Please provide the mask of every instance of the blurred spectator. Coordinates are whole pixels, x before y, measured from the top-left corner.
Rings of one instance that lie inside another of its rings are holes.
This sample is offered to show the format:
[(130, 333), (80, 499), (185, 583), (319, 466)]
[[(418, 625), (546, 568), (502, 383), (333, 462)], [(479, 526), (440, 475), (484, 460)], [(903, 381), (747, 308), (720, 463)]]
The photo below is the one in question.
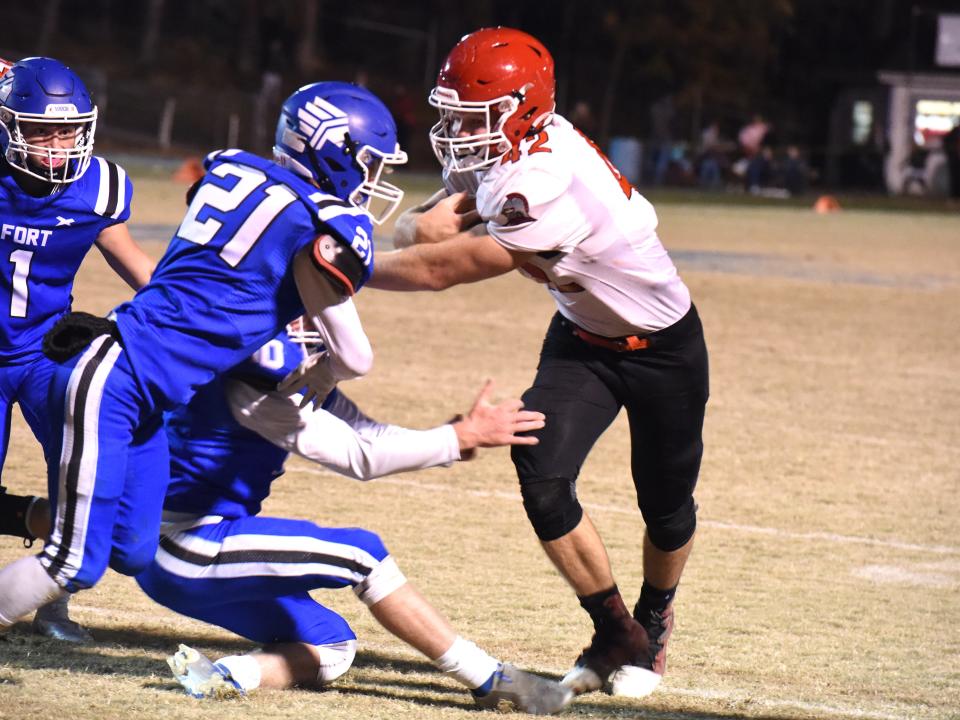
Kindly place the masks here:
[(276, 5), (269, 5), (264, 8), (259, 24), (261, 86), (260, 101), (269, 116), (274, 117), (283, 98), (282, 86), (283, 78), (288, 66), (288, 49), (293, 44), (281, 11)]
[(589, 103), (585, 101), (578, 101), (574, 106), (568, 119), (573, 125), (593, 140), (596, 129), (596, 121)]
[(758, 193), (762, 188), (767, 187), (770, 183), (773, 166), (773, 152), (771, 146), (761, 146), (759, 150), (748, 161), (745, 180), (746, 189), (752, 193)]
[(722, 185), (722, 174), (723, 144), (721, 139), (719, 122), (714, 120), (705, 127), (701, 134), (699, 180), (701, 187), (708, 189), (716, 189)]
[(650, 107), (652, 158), (654, 165), (654, 184), (662, 186), (670, 165), (672, 149), (672, 127), (674, 116), (674, 109), (673, 96), (668, 94), (660, 98)]
[(762, 115), (757, 114), (753, 118), (750, 123), (743, 126), (739, 133), (738, 138), (742, 152), (748, 159), (758, 155), (771, 128), (770, 124), (766, 122)]
[(928, 189), (927, 180), (927, 170), (926, 168), (929, 151), (919, 145), (914, 144), (906, 164), (906, 170), (902, 186), (902, 192), (905, 194), (918, 195), (925, 195)]
[(956, 200), (960, 200), (960, 124), (956, 124), (942, 139), (942, 145), (946, 160), (949, 184), (949, 198)]
[(786, 158), (783, 165), (783, 178), (784, 186), (791, 195), (796, 195), (803, 194), (806, 190), (809, 177), (809, 168), (802, 156), (799, 149), (796, 145), (789, 145), (786, 151)]

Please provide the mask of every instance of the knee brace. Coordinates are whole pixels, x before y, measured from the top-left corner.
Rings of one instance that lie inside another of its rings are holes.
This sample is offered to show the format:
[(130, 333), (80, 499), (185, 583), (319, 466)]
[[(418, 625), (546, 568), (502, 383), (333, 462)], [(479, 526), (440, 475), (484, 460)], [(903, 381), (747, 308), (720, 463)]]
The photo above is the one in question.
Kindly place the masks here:
[(43, 499), (36, 496), (22, 496), (9, 494), (4, 490), (0, 488), (0, 534), (24, 538), (28, 547), (36, 537), (30, 530), (30, 513), (36, 503)]
[(352, 665), (356, 654), (357, 640), (346, 640), (341, 642), (324, 645), (313, 646), (318, 655), (319, 664), (317, 678), (317, 683), (321, 686), (327, 685), (347, 672)]
[(696, 517), (697, 505), (690, 496), (678, 511), (659, 517), (645, 516), (645, 521), (647, 525), (647, 533), (653, 546), (664, 552), (672, 552), (682, 547), (693, 537), (696, 527)]
[(539, 539), (545, 542), (555, 540), (565, 535), (576, 527), (582, 519), (583, 510), (576, 496), (575, 481), (567, 478), (539, 478), (521, 480), (521, 492), (525, 511), (532, 526)]
[(363, 581), (354, 586), (354, 591), (358, 598), (370, 608), (405, 584), (407, 580), (392, 557), (388, 556), (377, 564)]

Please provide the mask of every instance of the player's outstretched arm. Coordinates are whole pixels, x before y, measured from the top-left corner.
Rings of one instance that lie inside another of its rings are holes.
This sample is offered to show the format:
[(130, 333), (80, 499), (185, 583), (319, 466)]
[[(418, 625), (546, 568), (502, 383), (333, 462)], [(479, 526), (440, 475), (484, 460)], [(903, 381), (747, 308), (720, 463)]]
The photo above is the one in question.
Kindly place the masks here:
[(493, 405), (490, 400), (494, 385), (493, 380), (487, 380), (476, 398), (470, 411), (464, 418), (453, 423), (460, 445), (461, 454), (482, 447), (497, 447), (507, 445), (533, 445), (539, 442), (535, 436), (518, 434), (540, 429), (545, 426), (545, 416), (542, 412), (523, 410), (523, 402), (518, 399), (509, 399)]
[(378, 254), (373, 276), (368, 283), (369, 287), (393, 291), (442, 290), (460, 284), (474, 282), (501, 275), (518, 267), (529, 260), (533, 253), (520, 252), (507, 249), (486, 233), (475, 235), (469, 231), (459, 234), (451, 239), (436, 243), (420, 244), (401, 250)]
[(485, 226), (476, 208), (475, 199), (464, 192), (455, 193), (448, 195), (446, 191), (441, 190), (419, 206), (407, 211), (398, 219), (394, 237), (394, 246), (401, 249), (414, 244), (422, 244), (439, 242), (453, 238), (463, 233), (481, 234), (485, 232)]
[(125, 223), (118, 223), (101, 230), (95, 243), (112, 269), (134, 290), (138, 290), (148, 282), (156, 266), (155, 261), (147, 255), (137, 243), (133, 240)]
[(351, 400), (339, 392), (331, 396), (320, 410), (298, 407), (299, 396), (287, 397), (277, 392), (263, 392), (238, 380), (227, 384), (227, 396), (233, 415), (238, 422), (281, 448), (354, 479), (368, 480), (390, 474), (449, 464), (459, 459), (469, 459), (476, 448), (520, 444), (536, 444), (537, 438), (517, 434), (544, 427), (544, 414), (523, 410), (520, 400), (510, 399), (495, 404), (490, 401), (493, 390), (492, 381), (485, 383), (467, 415), (451, 423), (426, 430), (415, 430), (376, 422), (361, 412)]
[(395, 223), (393, 242), (394, 247), (400, 249), (407, 247), (417, 242), (417, 222), (420, 217), (448, 195), (446, 190), (440, 189), (423, 202), (408, 209), (399, 215)]

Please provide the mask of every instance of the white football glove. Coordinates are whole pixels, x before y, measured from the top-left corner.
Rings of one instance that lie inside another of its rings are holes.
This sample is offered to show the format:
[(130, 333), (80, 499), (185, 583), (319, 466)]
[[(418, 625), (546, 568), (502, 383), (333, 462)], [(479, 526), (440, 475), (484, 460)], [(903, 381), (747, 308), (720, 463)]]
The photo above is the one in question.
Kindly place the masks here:
[(289, 397), (303, 390), (303, 397), (299, 405), (300, 409), (311, 403), (316, 407), (320, 406), (337, 384), (337, 380), (331, 369), (331, 359), (327, 351), (323, 351), (310, 355), (305, 359), (278, 384), (277, 389), (281, 394)]

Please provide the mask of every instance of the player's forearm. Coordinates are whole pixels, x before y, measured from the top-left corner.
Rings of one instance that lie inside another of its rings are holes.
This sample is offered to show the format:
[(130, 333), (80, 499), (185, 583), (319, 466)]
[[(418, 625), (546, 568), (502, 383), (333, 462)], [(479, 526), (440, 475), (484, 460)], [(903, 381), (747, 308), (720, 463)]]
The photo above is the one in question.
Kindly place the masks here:
[[(448, 464), (460, 458), (459, 440), (451, 424), (428, 430), (412, 430), (395, 426), (380, 426), (362, 415), (348, 399), (337, 393), (326, 411), (299, 407), (299, 396), (287, 397), (275, 392), (263, 393), (240, 381), (230, 381), (227, 394), (233, 415), (240, 424), (257, 433), (279, 447), (341, 474), (360, 480), (369, 480), (389, 474)], [(373, 425), (386, 431), (378, 432)]]
[(381, 254), (377, 256), (373, 275), (368, 283), (369, 287), (385, 290), (402, 291), (442, 290), (456, 283), (443, 252), (438, 252), (434, 245), (418, 246)]
[(127, 283), (132, 289), (137, 290), (144, 286), (150, 279), (156, 265), (155, 261), (150, 257), (133, 241), (125, 224), (121, 223), (102, 230), (97, 239), (96, 245), (113, 271)]
[[(304, 437), (308, 442), (301, 444), (296, 451), (307, 459), (312, 455), (311, 450), (316, 449), (323, 454), (337, 456), (334, 462), (315, 459), (331, 469), (359, 480), (371, 480), (388, 475), (450, 464), (460, 459), (460, 451), (457, 435), (452, 426), (446, 425), (428, 430), (415, 430), (396, 428), (394, 432), (372, 438), (357, 436), (354, 442), (343, 443), (331, 449), (328, 438)], [(319, 446), (310, 441), (320, 439)]]
[(503, 274), (517, 267), (529, 257), (530, 253), (517, 253), (507, 250), (485, 232), (479, 233), (474, 230), (465, 230), (452, 238), (436, 244), (417, 245), (413, 247), (379, 255), (370, 285), (379, 289), (404, 291), (419, 290), (442, 290), (459, 284), (476, 282)]
[(434, 206), (448, 194), (442, 188), (424, 202), (403, 212), (396, 220), (393, 241), (394, 247), (401, 249), (425, 240), (421, 232), (418, 236), (418, 222), (424, 213)]
[(156, 264), (144, 254), (141, 258), (133, 259), (129, 262), (125, 262), (105, 253), (105, 259), (113, 271), (133, 290), (138, 290), (148, 283)]

